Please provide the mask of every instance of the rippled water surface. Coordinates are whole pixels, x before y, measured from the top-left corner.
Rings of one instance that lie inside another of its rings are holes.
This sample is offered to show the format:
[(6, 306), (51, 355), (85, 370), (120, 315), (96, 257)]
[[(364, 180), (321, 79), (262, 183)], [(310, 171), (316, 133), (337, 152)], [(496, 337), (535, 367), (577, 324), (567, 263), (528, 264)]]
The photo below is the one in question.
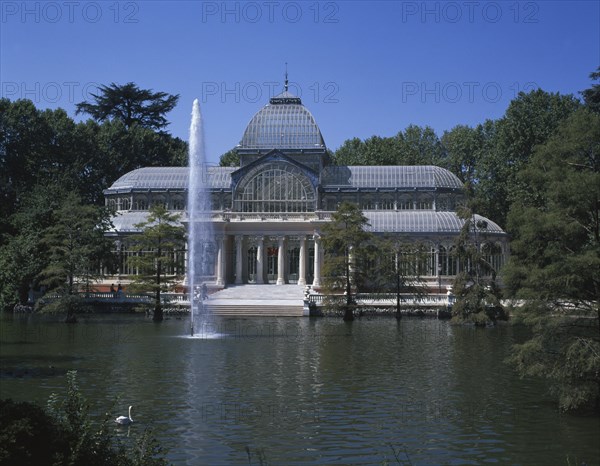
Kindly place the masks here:
[[(348, 324), (336, 319), (215, 319), (198, 338), (187, 338), (189, 321), (172, 319), (157, 325), (143, 318), (120, 316), (92, 316), (75, 325), (34, 318), (3, 318), (0, 333), (0, 396), (45, 403), (51, 392), (64, 392), (66, 370), (77, 369), (80, 386), (91, 403), (92, 412), (101, 413), (114, 406), (115, 415), (125, 414), (128, 404), (134, 405), (131, 436), (152, 425), (161, 443), (169, 449), (169, 459), (177, 465), (264, 464), (278, 465), (339, 464), (476, 465), (480, 464), (535, 465), (600, 464), (600, 424), (598, 418), (560, 415), (540, 380), (520, 380), (503, 361), (511, 344), (519, 340), (518, 329), (503, 327), (492, 329), (457, 328), (444, 321), (412, 319), (364, 319)], [(202, 338), (215, 331), (221, 338)]]

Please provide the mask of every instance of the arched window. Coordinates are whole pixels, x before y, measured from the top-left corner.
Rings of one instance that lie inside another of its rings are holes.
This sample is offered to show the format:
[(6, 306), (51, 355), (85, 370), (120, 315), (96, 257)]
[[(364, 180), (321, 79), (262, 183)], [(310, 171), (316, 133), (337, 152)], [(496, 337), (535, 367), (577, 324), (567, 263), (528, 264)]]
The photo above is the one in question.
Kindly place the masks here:
[(147, 210), (148, 205), (147, 202), (146, 198), (142, 196), (138, 197), (136, 197), (134, 201), (134, 210)]
[(408, 196), (404, 195), (399, 198), (398, 203), (397, 209), (400, 210), (408, 210), (413, 209), (413, 201), (411, 196)]
[(481, 248), (481, 252), (483, 256), (486, 270), (483, 271), (487, 275), (496, 275), (498, 271), (502, 266), (504, 261), (502, 250), (502, 247), (500, 243), (491, 243), (487, 242), (482, 244)]
[(417, 201), (416, 208), (420, 210), (429, 210), (433, 208), (433, 199), (430, 195), (424, 194), (423, 194), (418, 197)]
[(379, 205), (380, 210), (394, 210), (395, 207), (393, 198), (389, 197), (385, 196), (387, 197), (384, 197), (380, 200)]
[(179, 211), (184, 210), (184, 203), (182, 198), (178, 196), (176, 196), (172, 198), (172, 210)]
[(454, 245), (448, 248), (440, 245), (438, 250), (439, 258), (440, 270), (440, 274), (446, 276), (453, 276), (457, 274), (457, 259)]
[(236, 210), (244, 212), (306, 212), (315, 210), (315, 192), (311, 183), (301, 170), (294, 166), (284, 163), (271, 163), (248, 175), (246, 180), (241, 182), (236, 191), (236, 200), (235, 204)]
[(130, 200), (129, 198), (121, 198), (120, 209), (121, 210), (130, 210), (131, 205)]
[(362, 198), (361, 202), (361, 206), (362, 210), (375, 210), (375, 202), (372, 196), (370, 195), (364, 195)]
[(157, 195), (152, 198), (151, 205), (154, 206), (160, 205), (166, 207), (167, 207), (165, 197), (161, 195)]

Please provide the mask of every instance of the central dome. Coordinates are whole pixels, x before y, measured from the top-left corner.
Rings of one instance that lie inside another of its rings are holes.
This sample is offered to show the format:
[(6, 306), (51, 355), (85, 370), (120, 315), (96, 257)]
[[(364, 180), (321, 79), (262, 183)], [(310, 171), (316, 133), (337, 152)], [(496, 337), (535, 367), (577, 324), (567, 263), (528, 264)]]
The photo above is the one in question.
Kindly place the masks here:
[(242, 149), (270, 150), (275, 149), (325, 149), (325, 142), (312, 114), (303, 105), (300, 98), (286, 91), (270, 99), (269, 103), (256, 113), (247, 126), (242, 139), (238, 147)]

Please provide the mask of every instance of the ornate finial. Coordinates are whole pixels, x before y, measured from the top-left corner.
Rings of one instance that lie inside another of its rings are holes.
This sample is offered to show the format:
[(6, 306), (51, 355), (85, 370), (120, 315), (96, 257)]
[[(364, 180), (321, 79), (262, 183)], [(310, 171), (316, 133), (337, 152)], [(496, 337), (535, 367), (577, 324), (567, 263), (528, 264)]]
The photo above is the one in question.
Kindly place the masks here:
[(270, 104), (276, 105), (285, 104), (291, 104), (302, 105), (301, 99), (292, 95), (288, 93), (289, 84), (288, 77), (287, 62), (285, 62), (285, 75), (284, 88), (284, 92), (278, 96), (273, 97), (269, 99)]

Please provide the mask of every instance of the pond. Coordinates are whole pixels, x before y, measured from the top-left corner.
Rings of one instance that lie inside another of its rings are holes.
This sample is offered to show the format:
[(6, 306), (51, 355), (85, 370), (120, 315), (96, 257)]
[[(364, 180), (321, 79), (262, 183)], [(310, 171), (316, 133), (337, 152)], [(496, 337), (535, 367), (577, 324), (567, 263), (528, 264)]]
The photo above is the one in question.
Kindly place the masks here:
[(511, 367), (503, 363), (511, 345), (523, 338), (522, 329), (505, 326), (488, 329), (454, 327), (444, 320), (406, 318), (398, 322), (392, 318), (359, 319), (350, 324), (334, 318), (216, 318), (202, 329), (221, 334), (220, 338), (188, 338), (189, 321), (185, 318), (155, 324), (143, 317), (94, 315), (82, 318), (77, 325), (68, 325), (49, 318), (4, 316), (0, 328), (0, 397), (45, 404), (51, 392), (65, 393), (66, 371), (76, 369), (80, 386), (93, 412), (100, 414), (111, 408), (115, 415), (126, 414), (131, 403), (135, 423), (128, 428), (117, 427), (120, 436), (140, 434), (145, 427), (153, 427), (161, 444), (169, 449), (168, 459), (177, 465), (242, 465), (266, 463), (271, 465), (362, 464), (463, 465), (494, 464), (535, 465), (600, 464), (600, 424), (598, 418), (560, 415), (542, 380), (517, 378)]

